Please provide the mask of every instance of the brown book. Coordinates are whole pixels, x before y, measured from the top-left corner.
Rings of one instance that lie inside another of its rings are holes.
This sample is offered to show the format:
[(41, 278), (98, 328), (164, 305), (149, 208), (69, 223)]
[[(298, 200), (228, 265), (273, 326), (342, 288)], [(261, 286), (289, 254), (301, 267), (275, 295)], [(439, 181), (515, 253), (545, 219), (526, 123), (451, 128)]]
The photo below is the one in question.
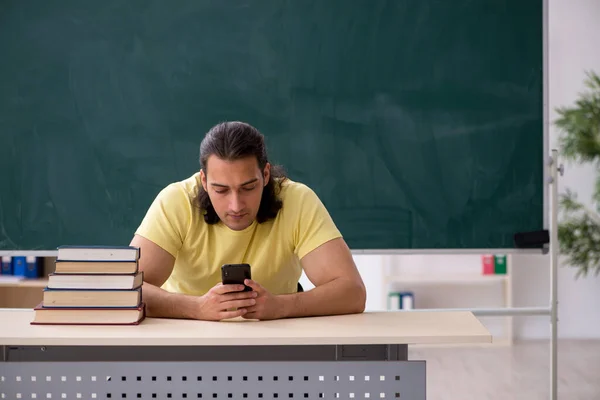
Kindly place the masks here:
[(142, 301), (142, 292), (141, 288), (133, 289), (107, 289), (52, 289), (44, 288), (43, 295), (42, 306), (46, 308), (65, 307), (137, 307)]
[(70, 245), (57, 246), (57, 260), (83, 261), (85, 260), (89, 261), (91, 260), (102, 261), (106, 260), (117, 261), (135, 261), (139, 260), (141, 253), (141, 249), (133, 246), (110, 246), (94, 245), (90, 246)]
[(36, 325), (139, 325), (145, 318), (145, 304), (141, 303), (138, 307), (124, 308), (83, 308), (79, 307), (67, 308), (44, 308), (41, 303), (34, 308), (35, 314), (33, 319), (29, 324)]
[(138, 261), (83, 261), (55, 260), (55, 272), (58, 273), (83, 274), (134, 274), (138, 272)]
[(50, 289), (135, 289), (142, 286), (143, 282), (143, 270), (135, 274), (63, 274), (52, 273), (48, 275), (48, 282), (47, 287)]

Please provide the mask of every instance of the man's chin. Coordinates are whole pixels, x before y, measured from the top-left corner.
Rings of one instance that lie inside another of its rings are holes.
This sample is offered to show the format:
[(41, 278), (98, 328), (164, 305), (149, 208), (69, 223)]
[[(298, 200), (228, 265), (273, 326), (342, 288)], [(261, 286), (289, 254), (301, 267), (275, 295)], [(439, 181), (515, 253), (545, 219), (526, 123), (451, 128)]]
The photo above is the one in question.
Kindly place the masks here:
[(227, 217), (226, 224), (230, 229), (235, 230), (243, 230), (250, 226), (252, 221), (251, 220), (248, 216), (244, 216), (244, 217), (240, 219), (229, 217)]

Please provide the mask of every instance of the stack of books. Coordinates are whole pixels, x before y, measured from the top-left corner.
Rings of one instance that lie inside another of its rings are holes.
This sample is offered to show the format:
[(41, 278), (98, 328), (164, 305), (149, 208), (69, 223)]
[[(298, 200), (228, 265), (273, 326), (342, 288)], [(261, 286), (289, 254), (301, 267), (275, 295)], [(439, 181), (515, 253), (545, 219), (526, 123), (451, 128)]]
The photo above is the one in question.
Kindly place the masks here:
[(35, 314), (31, 324), (39, 324), (56, 325), (60, 324), (87, 325), (138, 325), (145, 317), (145, 305), (142, 299), (143, 271), (139, 271), (140, 249), (136, 247), (72, 246), (59, 246), (55, 266), (55, 272), (48, 275), (48, 284), (44, 289), (42, 302), (34, 308)]

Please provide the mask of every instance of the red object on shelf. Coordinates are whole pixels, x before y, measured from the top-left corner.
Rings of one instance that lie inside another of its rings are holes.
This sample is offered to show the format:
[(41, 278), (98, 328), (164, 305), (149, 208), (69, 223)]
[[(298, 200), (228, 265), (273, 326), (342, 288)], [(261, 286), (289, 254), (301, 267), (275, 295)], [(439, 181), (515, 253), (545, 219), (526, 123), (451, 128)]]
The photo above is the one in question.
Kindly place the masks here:
[(495, 256), (486, 254), (487, 255), (482, 255), (482, 266), (483, 274), (486, 275), (493, 274), (495, 273), (494, 268), (494, 257)]

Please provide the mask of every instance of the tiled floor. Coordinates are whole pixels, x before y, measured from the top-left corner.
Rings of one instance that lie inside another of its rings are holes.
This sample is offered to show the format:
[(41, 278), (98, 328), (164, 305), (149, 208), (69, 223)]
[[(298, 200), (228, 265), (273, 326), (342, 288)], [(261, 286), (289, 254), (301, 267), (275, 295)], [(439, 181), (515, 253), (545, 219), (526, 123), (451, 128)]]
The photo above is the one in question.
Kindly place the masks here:
[[(494, 400), (549, 400), (550, 380), (550, 342), (545, 340), (517, 343), (512, 346), (475, 347), (430, 347), (409, 349), (409, 359), (423, 359), (427, 361), (427, 400), (461, 399)], [(558, 400), (600, 400), (600, 340), (594, 341), (560, 340), (558, 344)]]

